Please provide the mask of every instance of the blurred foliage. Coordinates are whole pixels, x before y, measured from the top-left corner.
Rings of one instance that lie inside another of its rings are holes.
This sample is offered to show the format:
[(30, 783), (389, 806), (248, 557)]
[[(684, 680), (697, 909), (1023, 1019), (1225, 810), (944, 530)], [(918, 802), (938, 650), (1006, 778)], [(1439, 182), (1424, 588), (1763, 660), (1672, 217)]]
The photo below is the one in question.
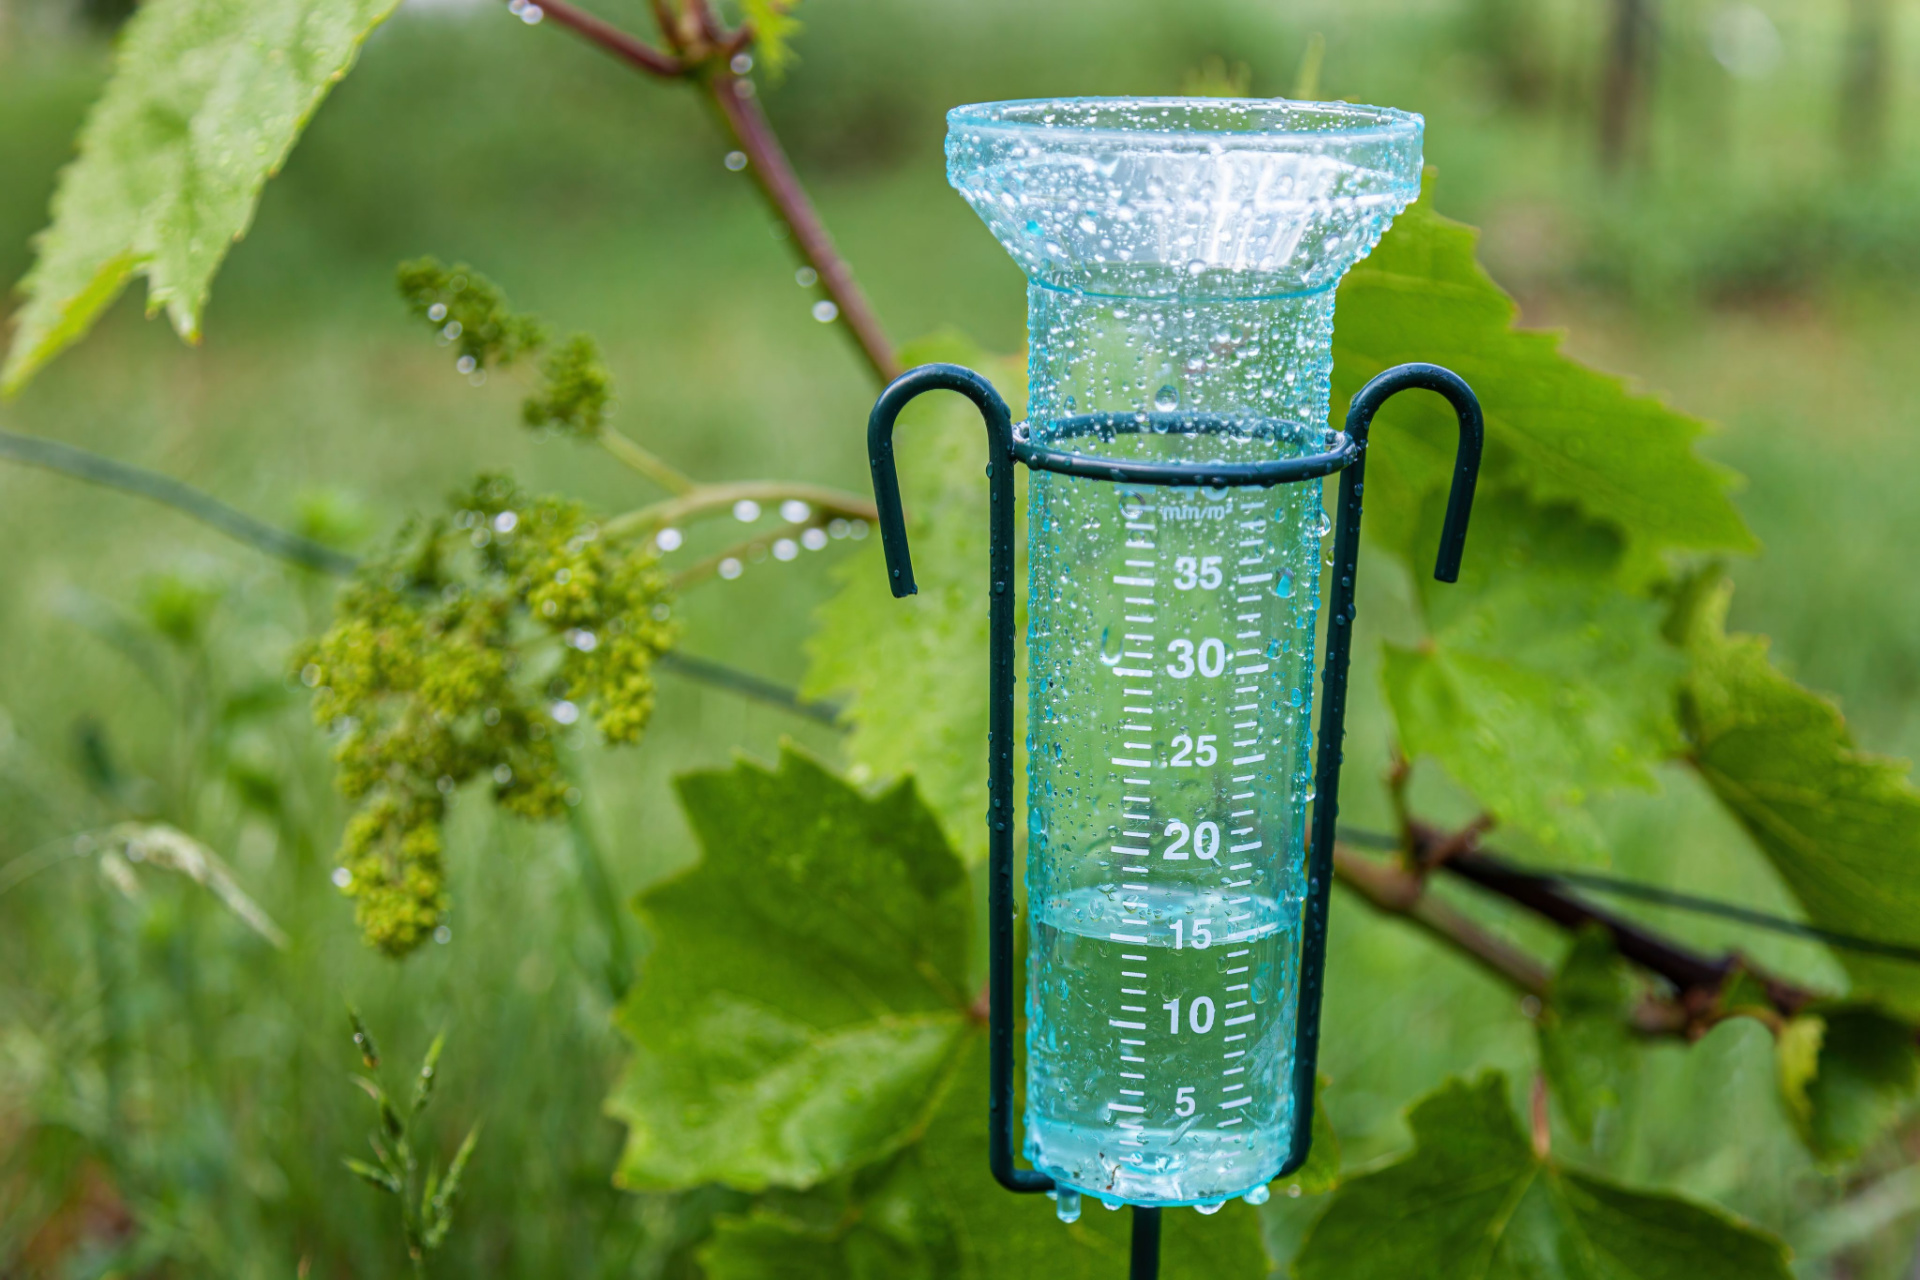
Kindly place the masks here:
[[(627, 1052), (609, 1022), (613, 937), (585, 894), (599, 830), (616, 892), (635, 891), (693, 855), (665, 774), (796, 733), (832, 752), (820, 730), (664, 681), (648, 753), (578, 753), (586, 803), (561, 827), (522, 828), (465, 805), (446, 826), (458, 929), (398, 970), (362, 952), (319, 853), (343, 822), (284, 666), (294, 636), (324, 624), (319, 590), (149, 511), (41, 479), (5, 475), (0, 521), (13, 552), (0, 584), (0, 875), (44, 866), (0, 893), (0, 1270), (386, 1275), (405, 1249), (383, 1203), (349, 1193), (325, 1156), (357, 1143), (362, 1118), (338, 1095), (338, 998), (356, 992), (381, 1026), (441, 1025), (474, 1050), (447, 1069), (448, 1111), (489, 1119), (441, 1265), (460, 1274), (640, 1276), (821, 1260), (947, 1258), (939, 1234), (901, 1228), (913, 1176), (883, 1160), (870, 1177), (788, 1199), (707, 1188), (676, 1199), (609, 1188), (620, 1136), (598, 1110)], [(1736, 565), (1738, 628), (1773, 634), (1775, 667), (1846, 701), (1855, 739), (1876, 749), (1920, 749), (1920, 596), (1899, 590), (1914, 537), (1911, 347), (1913, 80), (1897, 80), (1880, 170), (1839, 169), (1830, 138), (1842, 4), (1765, 8), (1785, 51), (1764, 77), (1716, 60), (1719, 2), (1671, 0), (1644, 164), (1610, 184), (1592, 172), (1591, 103), (1599, 23), (1574, 3), (1087, 4), (857, 2), (809, 8), (803, 55), (765, 99), (887, 318), (903, 333), (955, 322), (1010, 350), (1022, 331), (1018, 275), (939, 181), (941, 114), (952, 102), (1059, 92), (1172, 91), (1210, 58), (1248, 67), (1254, 94), (1290, 91), (1315, 33), (1324, 33), (1323, 93), (1425, 111), (1436, 206), (1487, 225), (1484, 253), (1537, 319), (1573, 324), (1580, 354), (1674, 388), (1688, 408), (1733, 425), (1703, 449), (1753, 477), (1739, 508), (1770, 553)], [(534, 450), (515, 421), (391, 346), (390, 263), (433, 243), (538, 284), (538, 304), (583, 315), (663, 436), (713, 474), (801, 473), (860, 484), (858, 431), (870, 393), (833, 344), (695, 102), (491, 9), (421, 5), (384, 28), (262, 202), (258, 228), (233, 256), (200, 353), (168, 351), (121, 311), (13, 405), (10, 423), (158, 465), (289, 523), (323, 483), (312, 527), (350, 545), (486, 466), (617, 511), (631, 481), (594, 459)], [(1910, 1106), (1880, 1104), (1899, 1068), (1810, 1020), (1781, 1040), (1737, 1017), (1693, 1045), (1640, 1047), (1591, 1140), (1555, 1133), (1595, 1172), (1716, 1200), (1792, 1239), (1806, 1276), (1905, 1277), (1920, 1219)], [(1510, 994), (1424, 939), (1337, 901), (1328, 1007), (1326, 1101), (1351, 1170), (1407, 1147), (1400, 1112), (1447, 1073), (1534, 1068), (1534, 1030)], [(15, 0), (0, 15), (0, 271), (14, 278), (107, 60), (54, 3)], [(1794, 899), (1689, 773), (1665, 767), (1657, 796), (1629, 791), (1595, 808), (1615, 861), (1632, 875), (1791, 912)], [(747, 584), (677, 604), (698, 650), (790, 679), (825, 577), (749, 563)], [(282, 955), (187, 880), (157, 876), (131, 899), (70, 838), (139, 817), (203, 840), (294, 939)], [(1810, 1107), (1808, 1045), (1864, 1051), (1827, 1069), (1839, 1146), (1864, 1153), (1838, 1175), (1804, 1149), (1807, 1119), (1778, 1101), (1788, 1051)], [(1705, 948), (1733, 945), (1837, 992), (1847, 976), (1821, 949), (1652, 912)], [(1396, 573), (1369, 569), (1360, 617), (1371, 635), (1418, 643), (1419, 603)], [(1357, 662), (1350, 757), (1385, 758), (1377, 657)], [(978, 736), (956, 722), (947, 784), (957, 833), (975, 839)], [(1281, 1197), (1261, 1211), (1268, 1245), (1288, 1257), (1325, 1200)], [(954, 482), (977, 482), (978, 438), (954, 426), (906, 450), (951, 451)], [(1352, 767), (1344, 799), (1356, 822), (1386, 822), (1384, 791)], [(1042, 1204), (962, 1205), (964, 1214), (1033, 1211), (1033, 1248), (1067, 1247)], [(1168, 1255), (1203, 1248), (1223, 1219), (1173, 1216)], [(1423, 770), (1415, 801), (1470, 817), (1472, 800)], [(979, 1151), (927, 1149), (919, 1168), (978, 1172)], [(957, 612), (946, 673), (974, 669)], [(872, 739), (851, 757), (886, 775), (897, 767)], [(607, 0), (606, 13), (643, 28), (643, 6)], [(954, 1117), (976, 1124), (981, 1102), (953, 1092)], [(1093, 1212), (1076, 1240), (1122, 1226)], [(1515, 920), (1511, 933), (1544, 949), (1552, 938)]]

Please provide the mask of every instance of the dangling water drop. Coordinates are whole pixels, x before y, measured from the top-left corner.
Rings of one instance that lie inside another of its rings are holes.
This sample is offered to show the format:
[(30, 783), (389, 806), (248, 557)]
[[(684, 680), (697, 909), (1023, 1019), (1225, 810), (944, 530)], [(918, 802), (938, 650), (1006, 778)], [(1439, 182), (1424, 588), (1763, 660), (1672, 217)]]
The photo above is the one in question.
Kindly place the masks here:
[(1056, 1215), (1061, 1222), (1070, 1224), (1077, 1221), (1081, 1214), (1081, 1196), (1076, 1190), (1062, 1188), (1055, 1193), (1056, 1205)]
[(1246, 1204), (1257, 1206), (1264, 1204), (1269, 1200), (1271, 1195), (1269, 1187), (1264, 1184), (1254, 1188), (1245, 1194), (1243, 1198)]

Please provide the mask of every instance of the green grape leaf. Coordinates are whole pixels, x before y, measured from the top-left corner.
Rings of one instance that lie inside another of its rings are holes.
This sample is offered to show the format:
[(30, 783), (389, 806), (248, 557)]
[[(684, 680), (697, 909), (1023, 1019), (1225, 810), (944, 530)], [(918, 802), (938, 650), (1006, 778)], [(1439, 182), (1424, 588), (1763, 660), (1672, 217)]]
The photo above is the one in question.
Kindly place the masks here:
[[(1013, 1195), (995, 1184), (987, 1168), (985, 1040), (977, 1035), (923, 1139), (854, 1187), (851, 1194), (806, 1214), (767, 1198), (747, 1216), (723, 1219), (701, 1259), (710, 1280), (781, 1280), (828, 1275), (859, 1280), (936, 1277), (946, 1280), (997, 1280), (1001, 1277), (1033, 1276), (1056, 1280), (1110, 1280), (1127, 1269), (1129, 1212), (1109, 1212), (1089, 1200), (1073, 1225), (1058, 1222), (1052, 1201), (1040, 1195)], [(1161, 1275), (1168, 1280), (1261, 1280), (1271, 1269), (1255, 1209), (1235, 1202), (1211, 1217), (1174, 1209), (1164, 1213)]]
[(1416, 1148), (1396, 1163), (1343, 1183), (1309, 1235), (1294, 1265), (1297, 1280), (1547, 1280), (1789, 1280), (1787, 1251), (1781, 1243), (1717, 1210), (1672, 1196), (1631, 1190), (1536, 1156), (1507, 1103), (1505, 1079), (1490, 1072), (1471, 1084), (1456, 1079), (1415, 1105), (1408, 1117)]
[(165, 307), (178, 333), (195, 342), (211, 280), (230, 246), (247, 231), (265, 181), (277, 172), (320, 102), (351, 67), (365, 38), (394, 8), (397, 0), (149, 0), (137, 8), (121, 34), (114, 74), (79, 135), (79, 157), (63, 172), (52, 203), (52, 224), (39, 236), (37, 261), (21, 285), (27, 297), (0, 381), (0, 392), (14, 394), (46, 363), (85, 333), (136, 272), (147, 277), (149, 312)]
[(1324, 1096), (1329, 1086), (1329, 1079), (1324, 1074), (1317, 1076), (1315, 1100), (1312, 1121), (1312, 1143), (1306, 1163), (1281, 1184), (1289, 1196), (1311, 1196), (1323, 1194), (1336, 1188), (1340, 1182), (1341, 1160), (1340, 1146)]
[[(1704, 425), (1561, 353), (1558, 335), (1516, 329), (1517, 306), (1475, 260), (1475, 229), (1439, 216), (1424, 197), (1399, 216), (1375, 250), (1346, 276), (1339, 288), (1334, 339), (1334, 404), (1343, 406), (1369, 378), (1398, 363), (1426, 360), (1453, 369), (1473, 387), (1484, 407), (1487, 435), (1481, 482), (1488, 488), (1521, 487), (1539, 503), (1563, 502), (1626, 532), (1635, 559), (1663, 548), (1749, 550), (1755, 542), (1728, 498), (1733, 475), (1696, 455), (1693, 446)], [(1381, 412), (1368, 462), (1368, 523), (1374, 539), (1418, 564), (1431, 563), (1439, 528), (1437, 519), (1414, 523), (1426, 494), (1447, 484), (1457, 435), (1451, 411), (1435, 396), (1402, 395)], [(1481, 530), (1477, 511), (1469, 561)]]
[(972, 1029), (966, 952), (972, 913), (968, 877), (909, 781), (870, 799), (790, 747), (773, 771), (743, 760), (730, 770), (689, 774), (677, 781), (680, 798), (705, 854), (699, 865), (643, 895), (639, 905), (656, 947), (618, 1019), (636, 1050), (608, 1108), (630, 1128), (617, 1176), (621, 1186), (673, 1190), (716, 1181), (742, 1190), (810, 1186), (896, 1150), (921, 1132)]
[(1460, 583), (1446, 586), (1422, 577), (1419, 592), (1431, 634), (1418, 647), (1387, 646), (1382, 678), (1405, 752), (1434, 758), (1502, 824), (1529, 832), (1546, 848), (1589, 862), (1604, 859), (1605, 841), (1588, 805), (1597, 795), (1614, 789), (1655, 786), (1655, 767), (1679, 745), (1672, 717), (1673, 690), (1685, 667), (1684, 658), (1660, 640), (1661, 606), (1623, 590), (1624, 540), (1608, 525), (1584, 518), (1568, 504), (1536, 505), (1514, 490), (1492, 491), (1479, 499)]
[(1913, 1025), (1875, 1006), (1863, 1004), (1832, 1004), (1817, 1007), (1791, 1019), (1779, 1032), (1777, 1047), (1782, 1092), (1798, 1132), (1816, 1157), (1829, 1164), (1853, 1160), (1899, 1117), (1920, 1087), (1920, 1051), (1916, 1050)]
[(1621, 1103), (1625, 1080), (1634, 1065), (1635, 1042), (1628, 1021), (1632, 991), (1627, 974), (1608, 932), (1596, 926), (1579, 932), (1553, 980), (1538, 1025), (1540, 1061), (1553, 1093), (1570, 1125), (1582, 1141), (1590, 1141), (1599, 1114)]
[[(973, 405), (956, 395), (936, 395), (914, 402), (896, 429), (897, 452), (919, 592), (904, 599), (893, 599), (877, 541), (864, 553), (847, 558), (836, 570), (841, 588), (818, 612), (819, 628), (808, 644), (810, 667), (804, 690), (813, 697), (849, 696), (847, 757), (875, 777), (911, 772), (941, 821), (954, 848), (971, 864), (986, 854), (988, 687), (988, 494), (985, 431)], [(992, 357), (957, 335), (939, 335), (903, 351), (906, 364), (946, 360), (988, 373), (1018, 413), (1023, 377), (1016, 362)]]
[[(1726, 634), (1724, 622), (1732, 585), (1723, 581), (1686, 593), (1672, 629), (1684, 638), (1693, 662), (1679, 699), (1688, 757), (1712, 790), (1741, 823), (1815, 924), (1895, 944), (1920, 945), (1920, 797), (1905, 763), (1857, 750), (1842, 715), (1832, 703), (1798, 685), (1770, 664), (1764, 637)], [(1853, 980), (1853, 996), (1876, 999), (1905, 1016), (1920, 1015), (1920, 967), (1851, 949), (1835, 953)]]

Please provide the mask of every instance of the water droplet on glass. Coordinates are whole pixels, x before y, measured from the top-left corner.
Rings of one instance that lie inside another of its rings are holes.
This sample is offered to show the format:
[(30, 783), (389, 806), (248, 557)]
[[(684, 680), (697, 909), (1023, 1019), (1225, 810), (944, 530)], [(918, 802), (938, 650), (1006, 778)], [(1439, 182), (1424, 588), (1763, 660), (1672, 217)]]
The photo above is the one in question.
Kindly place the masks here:
[(1078, 1220), (1081, 1214), (1081, 1198), (1078, 1192), (1068, 1189), (1060, 1189), (1056, 1196), (1056, 1215), (1062, 1223), (1072, 1223)]
[(1163, 385), (1156, 391), (1153, 401), (1155, 408), (1163, 412), (1172, 411), (1178, 408), (1180, 403), (1180, 397), (1177, 388), (1170, 384)]
[(1291, 598), (1295, 592), (1295, 582), (1293, 573), (1290, 568), (1282, 568), (1277, 575), (1275, 580), (1274, 593), (1277, 597), (1284, 599)]

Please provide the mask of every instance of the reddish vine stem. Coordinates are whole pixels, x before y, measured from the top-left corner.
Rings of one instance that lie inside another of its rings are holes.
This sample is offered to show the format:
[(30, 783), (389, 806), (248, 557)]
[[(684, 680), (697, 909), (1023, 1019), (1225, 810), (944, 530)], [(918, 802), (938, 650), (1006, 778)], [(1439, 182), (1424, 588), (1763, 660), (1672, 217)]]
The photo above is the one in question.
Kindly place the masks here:
[(686, 75), (688, 68), (677, 57), (663, 52), (597, 17), (561, 0), (541, 0), (539, 6), (543, 14), (632, 65), (657, 77), (670, 78)]
[(727, 70), (714, 70), (707, 75), (707, 87), (719, 111), (749, 162), (748, 171), (787, 225), (803, 258), (818, 273), (820, 284), (838, 309), (838, 318), (881, 384), (891, 382), (902, 370), (896, 353), (847, 263), (837, 249), (792, 168), (749, 82)]
[(1420, 868), (1431, 866), (1434, 855), (1447, 852), (1439, 868), (1573, 932), (1590, 925), (1606, 929), (1621, 957), (1664, 980), (1674, 990), (1673, 1006), (1666, 1010), (1646, 1009), (1636, 1019), (1642, 1030), (1695, 1033), (1712, 1024), (1718, 996), (1730, 979), (1741, 970), (1761, 986), (1776, 1011), (1790, 1018), (1822, 998), (1821, 994), (1760, 970), (1738, 955), (1710, 956), (1583, 900), (1548, 876), (1526, 871), (1477, 846), (1477, 836), (1462, 841), (1459, 834), (1416, 822), (1408, 825), (1413, 861)]
[(788, 230), (802, 260), (817, 273), (820, 286), (837, 309), (837, 319), (876, 377), (884, 384), (902, 372), (895, 349), (796, 174), (759, 102), (753, 82), (732, 70), (729, 59), (753, 38), (749, 27), (726, 32), (705, 0), (687, 0), (686, 15), (692, 22), (679, 22), (663, 5), (655, 4), (656, 17), (674, 53), (664, 52), (563, 0), (540, 0), (542, 13), (632, 66), (660, 78), (699, 77), (746, 161), (749, 174)]

